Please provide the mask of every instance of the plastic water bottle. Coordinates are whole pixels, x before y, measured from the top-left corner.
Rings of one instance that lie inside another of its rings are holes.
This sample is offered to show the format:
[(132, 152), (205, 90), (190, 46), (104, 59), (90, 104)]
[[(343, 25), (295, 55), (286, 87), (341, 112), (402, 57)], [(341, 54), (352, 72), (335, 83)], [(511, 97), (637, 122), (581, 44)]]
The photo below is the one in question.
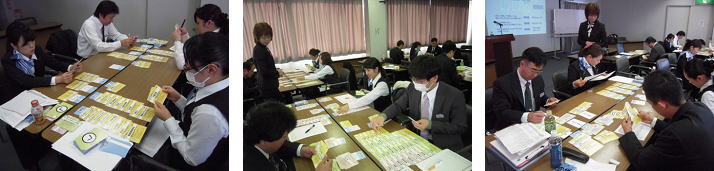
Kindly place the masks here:
[(555, 131), (551, 131), (551, 138), (550, 136), (549, 141), (551, 160), (551, 167), (555, 169), (555, 168), (559, 168), (563, 162), (562, 149), (562, 139), (556, 135)]
[(545, 112), (547, 113), (547, 114), (544, 119), (544, 123), (545, 131), (549, 133), (552, 131), (556, 130), (556, 127), (555, 118), (552, 114), (550, 110), (549, 110)]
[(31, 115), (33, 116), (35, 124), (36, 123), (41, 122), (43, 117), (44, 110), (42, 106), (40, 105), (38, 100), (32, 100), (31, 103), (32, 108), (31, 109)]

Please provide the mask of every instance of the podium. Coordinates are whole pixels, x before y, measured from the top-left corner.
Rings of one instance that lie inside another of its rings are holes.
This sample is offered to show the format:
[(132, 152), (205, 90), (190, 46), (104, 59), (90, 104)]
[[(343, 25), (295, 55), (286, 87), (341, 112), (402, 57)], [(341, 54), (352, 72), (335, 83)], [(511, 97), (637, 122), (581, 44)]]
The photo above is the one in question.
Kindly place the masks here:
[(514, 41), (515, 39), (512, 34), (508, 34), (504, 35), (486, 36), (485, 47), (486, 53), (485, 57), (486, 61), (486, 88), (491, 87), (496, 78), (509, 73), (513, 71), (513, 57), (511, 45), (511, 41)]

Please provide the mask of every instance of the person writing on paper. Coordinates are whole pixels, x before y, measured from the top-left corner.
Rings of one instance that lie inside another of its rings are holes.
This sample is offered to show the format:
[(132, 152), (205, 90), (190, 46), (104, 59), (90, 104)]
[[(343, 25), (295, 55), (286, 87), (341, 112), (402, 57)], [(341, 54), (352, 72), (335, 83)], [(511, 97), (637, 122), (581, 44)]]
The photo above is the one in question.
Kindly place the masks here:
[(599, 45), (602, 47), (607, 47), (607, 36), (606, 32), (605, 25), (598, 20), (600, 11), (598, 3), (589, 3), (585, 6), (585, 10), (584, 10), (587, 21), (582, 22), (579, 27), (578, 36), (577, 40), (579, 45), (584, 49), (589, 47), (595, 44)]
[(628, 116), (621, 124), (624, 134), (618, 140), (631, 165), (627, 170), (714, 170), (714, 165), (710, 164), (714, 156), (714, 116), (708, 108), (700, 103), (691, 102), (684, 99), (679, 81), (671, 72), (664, 70), (657, 70), (647, 75), (642, 86), (649, 104), (654, 110), (666, 119), (658, 120), (648, 113), (640, 111), (638, 117), (645, 123), (649, 124), (655, 132), (650, 139), (643, 147), (633, 131), (633, 123)]
[(122, 47), (128, 47), (136, 41), (136, 36), (128, 36), (119, 32), (113, 23), (113, 18), (119, 14), (118, 6), (114, 2), (107, 0), (100, 2), (94, 12), (94, 14), (84, 21), (78, 34), (77, 45), (77, 54), (82, 57), (86, 58), (94, 55), (100, 52), (109, 52), (114, 51)]
[(683, 31), (679, 31), (676, 33), (676, 37), (674, 37), (673, 44), (674, 47), (681, 50), (686, 46), (684, 46), (686, 43), (686, 38), (685, 40), (686, 33)]
[(660, 42), (660, 43), (663, 47), (665, 51), (665, 53), (672, 53), (675, 49), (676, 51), (676, 47), (674, 47), (674, 45), (673, 40), (675, 36), (674, 35), (670, 33), (665, 37), (665, 41)]
[(665, 54), (665, 50), (663, 46), (661, 44), (657, 43), (656, 38), (655, 40), (652, 36), (646, 38), (645, 43), (647, 43), (647, 46), (651, 48), (650, 53), (647, 59), (648, 62), (654, 63), (658, 60), (664, 58), (666, 59), (668, 57), (663, 54)]
[[(224, 14), (219, 7), (213, 4), (206, 4), (201, 7), (197, 8), (194, 14), (194, 21), (196, 24), (196, 33), (201, 34), (208, 32), (215, 32), (223, 34), (228, 37), (228, 16), (225, 12)], [(183, 25), (178, 26), (171, 34), (171, 36), (174, 41), (174, 45), (171, 49), (175, 51), (174, 56), (178, 70), (183, 70), (184, 62), (184, 55), (182, 51), (183, 46), (185, 41), (190, 37), (187, 32)]]
[(370, 119), (370, 123), (373, 129), (378, 130), (384, 125), (384, 120), (394, 118), (398, 115), (405, 115), (413, 120), (407, 125), (410, 130), (431, 142), (438, 147), (444, 149), (458, 150), (464, 146), (460, 135), (468, 128), (465, 99), (463, 93), (455, 87), (440, 81), (439, 75), (440, 69), (434, 56), (419, 56), (410, 64), (408, 72), (412, 83), (408, 86), (403, 95), (380, 114)]
[[(54, 56), (46, 54), (40, 47), (36, 47), (35, 35), (32, 29), (28, 26), (20, 22), (14, 22), (9, 24), (6, 30), (7, 49), (2, 60), (3, 67), (6, 77), (10, 80), (1, 80), (9, 82), (10, 88), (3, 90), (9, 92), (8, 96), (15, 96), (23, 91), (38, 87), (44, 87), (53, 86), (59, 84), (67, 84), (73, 81), (73, 75), (81, 72), (83, 65), (79, 62), (72, 64), (66, 63), (56, 60)], [(57, 71), (64, 72), (53, 76), (48, 76), (49, 72), (46, 70), (46, 66)]]
[[(245, 120), (244, 127), (243, 160), (243, 170), (275, 170), (280, 171), (295, 170), (292, 158), (299, 157), (308, 159), (315, 155), (316, 151), (313, 147), (298, 143), (288, 141), (288, 133), (296, 127), (297, 122), (294, 112), (281, 103), (272, 101), (260, 104), (250, 110)], [(320, 171), (328, 171), (332, 170), (332, 160), (326, 156), (318, 165), (315, 170)]]
[(320, 80), (324, 82), (329, 84), (338, 82), (337, 74), (335, 72), (332, 66), (333, 62), (331, 59), (331, 54), (328, 52), (323, 52), (319, 54), (319, 59), (320, 57), (319, 64), (320, 64), (319, 69), (315, 71), (316, 72), (305, 76), (304, 77), (305, 80)]
[(599, 84), (601, 81), (594, 81), (584, 80), (584, 78), (595, 75), (600, 74), (599, 69), (596, 67), (600, 62), (603, 56), (603, 53), (599, 45), (593, 45), (582, 50), (583, 57), (579, 57), (578, 60), (574, 61), (569, 65), (568, 70), (568, 75), (567, 82), (572, 84), (569, 86), (564, 86), (565, 90), (563, 90), (571, 95), (575, 95), (580, 93)]
[(379, 111), (384, 111), (391, 103), (390, 88), (383, 74), (384, 70), (382, 69), (381, 64), (377, 59), (373, 57), (369, 57), (364, 61), (363, 66), (367, 80), (365, 81), (366, 85), (362, 91), (368, 92), (363, 96), (351, 102), (340, 107), (337, 113), (345, 113), (349, 111), (349, 109), (354, 109), (373, 104), (374, 108)]
[(493, 109), (498, 121), (494, 126), (495, 130), (499, 130), (504, 128), (513, 124), (530, 122), (535, 123), (541, 123), (545, 117), (545, 113), (537, 109), (541, 106), (544, 106), (546, 103), (557, 102), (557, 98), (549, 98), (544, 91), (545, 87), (543, 79), (540, 74), (546, 64), (547, 58), (541, 49), (536, 47), (532, 47), (525, 50), (522, 54), (522, 58), (519, 63), (519, 67), (515, 71), (500, 77), (494, 82), (492, 99), (494, 104)]
[(314, 71), (318, 69), (321, 69), (319, 61), (320, 61), (318, 56), (320, 52), (320, 50), (314, 48), (309, 50), (309, 54), (311, 59), (312, 65), (305, 64), (309, 67), (308, 68), (310, 71)]
[(696, 87), (699, 88), (696, 94), (691, 97), (694, 102), (700, 102), (704, 104), (712, 111), (714, 111), (714, 86), (712, 82), (712, 72), (714, 72), (714, 61), (712, 60), (693, 59), (685, 64), (683, 74), (688, 81), (690, 83)]
[(170, 86), (163, 86), (162, 90), (167, 93), (167, 99), (171, 100), (182, 113), (172, 115), (160, 101), (154, 102), (156, 117), (162, 120), (170, 138), (171, 146), (164, 146), (174, 158), (169, 159), (173, 167), (183, 170), (215, 170), (221, 167), (228, 158), (228, 102), (229, 82), (228, 75), (229, 67), (228, 38), (218, 33), (207, 33), (192, 37), (187, 41), (184, 47), (185, 59), (185, 74), (190, 84), (197, 88), (186, 97), (182, 96)]

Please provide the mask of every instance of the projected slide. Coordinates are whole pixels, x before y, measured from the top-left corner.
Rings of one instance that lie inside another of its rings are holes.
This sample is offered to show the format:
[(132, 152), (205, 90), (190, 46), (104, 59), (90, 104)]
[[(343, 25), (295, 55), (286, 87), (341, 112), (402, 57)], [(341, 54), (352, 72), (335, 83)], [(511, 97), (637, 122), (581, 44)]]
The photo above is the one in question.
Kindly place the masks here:
[(547, 30), (546, 19), (546, 11), (545, 0), (486, 0), (486, 26), (489, 35), (498, 35), (502, 33), (498, 24), (493, 21), (503, 24), (503, 34), (525, 35), (530, 34), (545, 34)]

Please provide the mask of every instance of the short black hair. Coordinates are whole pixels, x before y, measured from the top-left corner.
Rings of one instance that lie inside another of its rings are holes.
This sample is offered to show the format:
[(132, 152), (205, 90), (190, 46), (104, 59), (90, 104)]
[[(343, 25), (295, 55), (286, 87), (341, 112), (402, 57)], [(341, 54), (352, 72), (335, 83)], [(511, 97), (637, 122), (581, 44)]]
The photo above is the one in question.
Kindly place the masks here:
[(200, 69), (205, 66), (209, 64), (215, 64), (221, 67), (223, 75), (227, 76), (229, 72), (229, 56), (228, 37), (220, 33), (210, 32), (194, 36), (187, 40), (184, 46), (184, 50), (185, 62), (190, 66), (195, 69)]
[(401, 46), (404, 45), (404, 41), (400, 40), (397, 42), (397, 46)]
[(262, 140), (272, 142), (279, 139), (287, 132), (289, 132), (296, 127), (296, 117), (293, 111), (287, 107), (283, 103), (272, 101), (267, 101), (252, 108), (248, 113), (245, 120), (244, 129), (244, 142), (251, 145), (257, 144)]
[(251, 59), (245, 61), (244, 63), (243, 61), (243, 70), (250, 70), (254, 64), (252, 58), (249, 58)]
[(523, 60), (530, 61), (528, 62), (532, 62), (537, 66), (542, 66), (546, 65), (547, 61), (547, 58), (544, 53), (540, 48), (536, 47), (530, 47), (523, 51), (522, 56)]
[(436, 42), (439, 40), (435, 37), (431, 38), (430, 42)]
[[(16, 44), (14, 45), (18, 46), (25, 46), (28, 42), (36, 40), (35, 39), (34, 31), (28, 26), (21, 22), (15, 21), (8, 25), (6, 31), (7, 42), (6, 43), (6, 56), (8, 56), (12, 55), (13, 48), (12, 48), (11, 44)], [(21, 37), (24, 41), (25, 42), (21, 45), (19, 43)]]
[(373, 57), (368, 57), (361, 66), (365, 69), (380, 69), (378, 70), (382, 71), (381, 64), (379, 60)]
[(218, 28), (220, 28), (219, 32), (223, 34), (228, 35), (229, 28), (228, 27), (229, 25), (228, 20), (228, 16), (225, 12), (224, 14), (219, 7), (213, 4), (206, 4), (201, 7), (197, 8), (194, 14), (194, 20), (197, 24), (197, 19), (199, 18), (205, 21), (209, 21), (209, 20), (213, 21)]
[(678, 36), (685, 36), (686, 35), (684, 31), (679, 31), (675, 34)]
[(453, 50), (454, 51), (456, 51), (457, 48), (454, 42), (450, 40), (447, 40), (447, 41), (443, 43), (441, 50), (442, 53), (447, 53)]
[(711, 78), (712, 74), (710, 73), (714, 72), (714, 61), (712, 60), (704, 60), (697, 58), (695, 58), (685, 63), (684, 68), (684, 73), (687, 77), (691, 78), (695, 78), (699, 75), (703, 75), (708, 78)]
[(702, 42), (693, 40), (687, 39), (685, 45), (683, 49), (685, 51), (689, 51), (692, 47), (695, 48), (702, 48), (703, 44)]
[(418, 79), (429, 79), (435, 76), (440, 74), (441, 71), (439, 65), (438, 67), (438, 62), (435, 57), (422, 55), (423, 56), (418, 56), (413, 60), (409, 66), (408, 72), (411, 77)]
[(309, 50), (309, 55), (314, 56), (315, 56), (319, 55), (320, 51), (320, 50), (313, 48)]
[(682, 87), (679, 81), (670, 71), (664, 70), (657, 70), (648, 74), (645, 78), (643, 85), (643, 89), (645, 93), (646, 98), (652, 102), (656, 103), (660, 100), (666, 101), (668, 103), (675, 106), (680, 106), (684, 100), (682, 92)]
[(93, 15), (98, 18), (100, 17), (100, 13), (102, 16), (106, 16), (110, 14), (119, 14), (119, 9), (117, 5), (112, 1), (108, 0), (104, 0), (99, 3)]
[(656, 42), (656, 39), (650, 36), (646, 38), (645, 41), (647, 43), (652, 43)]
[(673, 39), (674, 38), (674, 34), (669, 33), (666, 37), (665, 39)]

